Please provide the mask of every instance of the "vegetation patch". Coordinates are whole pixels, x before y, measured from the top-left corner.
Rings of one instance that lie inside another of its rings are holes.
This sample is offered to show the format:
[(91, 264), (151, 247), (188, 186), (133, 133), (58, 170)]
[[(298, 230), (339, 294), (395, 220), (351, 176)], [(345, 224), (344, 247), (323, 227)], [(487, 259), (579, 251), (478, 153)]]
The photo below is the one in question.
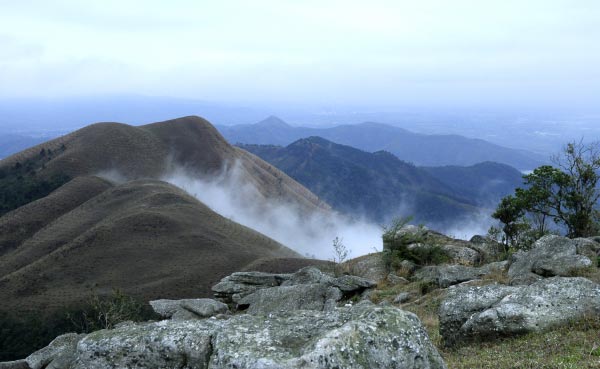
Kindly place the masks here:
[(0, 211), (0, 216), (10, 211), (46, 196), (61, 186), (68, 182), (71, 178), (63, 174), (56, 174), (48, 177), (39, 175), (40, 170), (45, 168), (45, 164), (58, 154), (65, 150), (64, 146), (54, 151), (50, 150), (42, 149), (38, 155), (23, 162), (18, 162), (9, 168), (0, 168)]

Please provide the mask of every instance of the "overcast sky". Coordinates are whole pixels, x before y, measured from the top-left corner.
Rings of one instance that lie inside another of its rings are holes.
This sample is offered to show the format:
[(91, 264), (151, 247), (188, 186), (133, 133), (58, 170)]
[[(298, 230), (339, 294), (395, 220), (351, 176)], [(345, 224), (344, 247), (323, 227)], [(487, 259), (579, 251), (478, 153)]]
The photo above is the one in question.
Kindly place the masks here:
[(138, 94), (183, 97), (216, 101), (261, 103), (286, 102), (383, 106), (454, 104), (466, 106), (516, 104), (550, 105), (558, 104), (596, 104), (600, 95), (600, 0), (495, 0), (291, 1), (108, 0), (94, 1), (70, 0), (0, 0), (0, 97), (59, 96), (102, 94)]

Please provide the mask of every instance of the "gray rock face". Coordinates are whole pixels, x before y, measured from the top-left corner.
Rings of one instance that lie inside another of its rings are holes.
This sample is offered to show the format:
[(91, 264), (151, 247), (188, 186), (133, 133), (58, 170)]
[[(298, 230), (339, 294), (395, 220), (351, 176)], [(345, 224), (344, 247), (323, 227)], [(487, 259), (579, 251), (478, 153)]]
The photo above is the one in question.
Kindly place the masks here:
[(72, 363), (74, 354), (76, 350), (77, 343), (82, 339), (84, 335), (79, 335), (75, 333), (71, 333), (59, 336), (52, 341), (47, 347), (35, 352), (26, 358), (25, 360), (30, 369), (53, 369), (68, 368)]
[(393, 273), (389, 273), (386, 279), (387, 282), (392, 285), (404, 285), (410, 283), (406, 278), (398, 276), (397, 275)]
[(542, 331), (553, 328), (572, 320), (581, 318), (588, 314), (600, 314), (600, 286), (584, 278), (553, 277), (541, 280), (530, 285), (522, 286), (489, 285), (481, 287), (458, 287), (450, 291), (439, 309), (440, 331), (447, 345), (454, 345), (460, 342), (468, 342), (475, 339), (491, 339), (501, 336), (507, 336)]
[(488, 237), (478, 235), (474, 235), (470, 240), (471, 245), (470, 247), (478, 251), (484, 261), (489, 261), (498, 260), (504, 253), (504, 246), (500, 243), (493, 240)]
[(362, 277), (374, 281), (379, 281), (385, 278), (388, 272), (381, 253), (373, 253), (353, 259), (342, 264), (343, 266), (347, 267), (350, 274)]
[(458, 284), (463, 282), (481, 278), (483, 276), (495, 271), (500, 271), (504, 269), (506, 265), (506, 262), (498, 262), (494, 263), (490, 263), (478, 268), (459, 265), (451, 265), (427, 266), (420, 269), (414, 274), (414, 279), (434, 284), (441, 288), (446, 288), (452, 285)]
[(237, 304), (237, 308), (242, 310), (247, 308), (249, 313), (266, 315), (274, 311), (287, 310), (332, 310), (342, 298), (361, 294), (366, 290), (375, 286), (374, 282), (361, 277), (346, 275), (336, 278), (326, 274), (314, 267), (306, 267), (293, 274), (281, 275), (273, 275), (271, 279), (267, 273), (261, 273), (260, 278), (271, 284), (278, 283), (274, 286), (269, 287), (265, 284), (251, 291), (256, 284), (246, 287), (243, 282), (236, 280), (235, 288), (230, 288), (232, 277), (237, 278), (236, 273), (224, 279), (213, 288), (216, 296), (221, 298), (225, 295), (223, 286), (227, 287), (228, 293), (234, 291), (231, 300)]
[[(267, 320), (259, 315), (243, 314), (234, 316), (226, 320), (209, 319), (182, 321), (167, 320), (150, 323), (128, 323), (112, 330), (97, 331), (87, 335), (77, 343), (75, 350), (70, 351), (68, 364), (52, 367), (56, 369), (162, 368), (253, 369), (325, 369), (344, 368), (353, 369), (384, 368), (444, 369), (445, 364), (428, 337), (418, 318), (414, 314), (389, 306), (378, 306), (364, 302), (351, 307), (339, 308), (329, 312), (303, 310), (292, 313), (273, 313)], [(47, 356), (52, 363), (56, 357)]]
[(27, 364), (26, 360), (16, 360), (18, 361), (4, 362), (0, 362), (0, 369), (30, 369), (29, 365)]
[(559, 236), (549, 235), (543, 237), (534, 243), (533, 248), (527, 252), (521, 251), (512, 255), (509, 261), (510, 263), (508, 274), (511, 285), (518, 285), (531, 284), (543, 277), (556, 276), (570, 276), (579, 269), (593, 265), (592, 261), (584, 254), (592, 254), (595, 243), (586, 239), (579, 239), (573, 240)]
[(334, 309), (343, 296), (342, 292), (337, 288), (320, 283), (275, 287), (259, 290), (252, 294), (245, 297), (239, 301), (239, 306), (248, 306), (247, 312), (253, 314), (258, 314), (267, 315), (272, 312), (283, 311), (306, 310), (316, 310), (321, 311)]
[(244, 297), (260, 289), (278, 286), (291, 277), (291, 274), (275, 274), (259, 272), (236, 272), (222, 279), (219, 283), (211, 287), (216, 299), (226, 303), (236, 303)]
[(197, 319), (209, 317), (220, 314), (227, 313), (229, 309), (227, 305), (216, 300), (203, 298), (204, 299), (193, 299), (171, 300), (164, 299), (151, 301), (149, 302), (154, 311), (165, 318), (170, 318), (176, 320)]
[(465, 246), (456, 244), (451, 244), (437, 245), (426, 243), (415, 243), (407, 246), (408, 250), (423, 249), (430, 249), (434, 247), (439, 247), (450, 260), (451, 263), (472, 266), (477, 264), (481, 261), (481, 256), (479, 252), (470, 247)]

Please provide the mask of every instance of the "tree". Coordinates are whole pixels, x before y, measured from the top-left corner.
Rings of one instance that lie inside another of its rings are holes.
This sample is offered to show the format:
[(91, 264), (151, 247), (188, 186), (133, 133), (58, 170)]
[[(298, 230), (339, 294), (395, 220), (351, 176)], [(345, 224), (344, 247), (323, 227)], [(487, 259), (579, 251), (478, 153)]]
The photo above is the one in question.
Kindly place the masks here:
[(545, 165), (537, 168), (530, 174), (523, 176), (526, 187), (516, 189), (515, 194), (502, 199), (496, 211), (492, 216), (503, 223), (507, 237), (515, 237), (515, 232), (519, 233), (517, 219), (524, 218), (526, 214), (534, 221), (537, 233), (542, 235), (548, 232), (547, 220), (552, 219), (555, 223), (565, 226), (567, 230), (567, 236), (572, 238), (590, 236), (598, 231), (597, 221), (598, 217), (598, 202), (600, 195), (598, 184), (600, 177), (600, 143), (584, 144), (580, 141), (567, 144), (561, 155), (553, 157), (554, 166)]

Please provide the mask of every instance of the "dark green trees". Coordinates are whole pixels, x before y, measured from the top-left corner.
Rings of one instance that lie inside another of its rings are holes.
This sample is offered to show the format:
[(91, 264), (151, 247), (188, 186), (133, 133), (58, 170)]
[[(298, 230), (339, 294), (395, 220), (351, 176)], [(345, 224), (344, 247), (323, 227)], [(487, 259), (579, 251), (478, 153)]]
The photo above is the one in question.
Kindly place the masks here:
[(587, 144), (579, 143), (568, 143), (562, 154), (554, 158), (555, 166), (540, 166), (530, 174), (523, 176), (525, 187), (516, 189), (515, 194), (504, 198), (492, 216), (500, 221), (503, 225), (504, 239), (507, 244), (515, 245), (523, 233), (532, 229), (540, 236), (548, 232), (548, 220), (552, 220), (566, 230), (567, 236), (572, 238), (590, 236), (598, 232), (598, 201), (600, 197), (600, 191), (598, 187), (600, 176), (600, 143)]

